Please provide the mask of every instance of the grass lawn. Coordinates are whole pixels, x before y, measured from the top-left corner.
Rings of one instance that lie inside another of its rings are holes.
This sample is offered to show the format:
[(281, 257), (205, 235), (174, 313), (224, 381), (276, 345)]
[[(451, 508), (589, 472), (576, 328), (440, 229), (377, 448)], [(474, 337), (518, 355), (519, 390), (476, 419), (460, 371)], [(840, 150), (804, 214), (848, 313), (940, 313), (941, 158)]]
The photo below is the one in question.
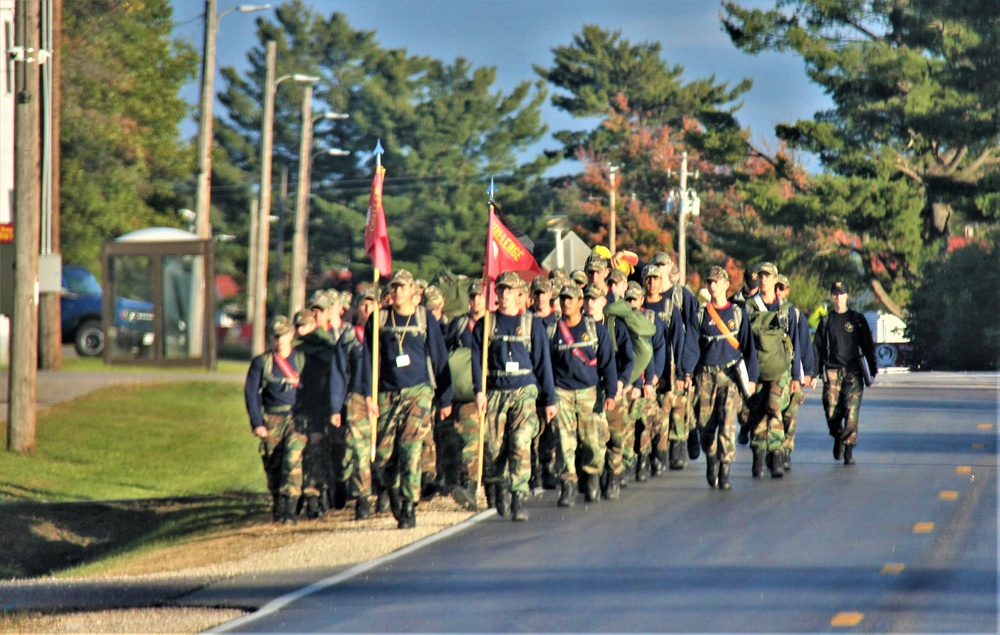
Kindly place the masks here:
[[(0, 450), (0, 578), (21, 578), (77, 570), (96, 572), (133, 555), (167, 545), (185, 542), (207, 534), (267, 519), (270, 505), (255, 438), (251, 436), (239, 385), (214, 380), (110, 387), (39, 413), (34, 456), (24, 456)], [(0, 440), (6, 448), (6, 426), (0, 426)]]

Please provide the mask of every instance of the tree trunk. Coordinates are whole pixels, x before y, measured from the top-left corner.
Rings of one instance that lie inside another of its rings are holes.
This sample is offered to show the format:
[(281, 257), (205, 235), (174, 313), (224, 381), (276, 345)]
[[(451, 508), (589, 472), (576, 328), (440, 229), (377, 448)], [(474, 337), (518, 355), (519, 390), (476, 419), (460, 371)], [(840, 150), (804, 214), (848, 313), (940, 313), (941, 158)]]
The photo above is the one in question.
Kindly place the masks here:
[(880, 302), (886, 310), (897, 317), (905, 320), (906, 316), (906, 312), (895, 302), (890, 297), (881, 284), (877, 279), (871, 278), (869, 281), (870, 287)]

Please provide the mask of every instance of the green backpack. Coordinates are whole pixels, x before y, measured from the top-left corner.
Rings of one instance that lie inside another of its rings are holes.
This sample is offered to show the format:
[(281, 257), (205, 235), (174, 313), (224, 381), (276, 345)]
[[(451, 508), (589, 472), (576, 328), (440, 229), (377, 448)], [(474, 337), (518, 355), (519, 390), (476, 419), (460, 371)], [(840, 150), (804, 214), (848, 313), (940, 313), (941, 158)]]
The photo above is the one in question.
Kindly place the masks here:
[(754, 339), (758, 360), (760, 381), (776, 381), (789, 371), (794, 355), (792, 343), (789, 334), (790, 319), (789, 314), (792, 304), (784, 301), (776, 312), (763, 309), (752, 297), (745, 305), (750, 318), (750, 326)]
[[(475, 398), (473, 388), (471, 362), (471, 347), (460, 346), (449, 353), (448, 362), (452, 380), (453, 396), (454, 401), (469, 403), (473, 402)], [(490, 346), (496, 340), (515, 341), (523, 342), (530, 356), (532, 349), (531, 339), (533, 314), (526, 312), (521, 314), (521, 336), (498, 336), (496, 314), (491, 314), (491, 327)], [(468, 323), (468, 316), (460, 316), (466, 319), (460, 328), (466, 328)]]
[(652, 359), (653, 353), (651, 338), (656, 332), (655, 324), (641, 311), (631, 306), (628, 302), (619, 299), (605, 307), (606, 324), (614, 351), (617, 352), (617, 341), (615, 336), (616, 320), (622, 319), (627, 329), (633, 348), (633, 363), (632, 374), (625, 384), (630, 385), (636, 381), (646, 369)]

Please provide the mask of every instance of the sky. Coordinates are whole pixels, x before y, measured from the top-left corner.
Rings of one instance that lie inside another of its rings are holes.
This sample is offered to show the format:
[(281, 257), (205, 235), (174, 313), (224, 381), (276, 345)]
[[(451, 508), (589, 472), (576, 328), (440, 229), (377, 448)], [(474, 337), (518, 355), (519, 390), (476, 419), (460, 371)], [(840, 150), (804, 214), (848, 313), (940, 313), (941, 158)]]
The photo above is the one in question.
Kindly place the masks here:
[[(819, 87), (809, 82), (801, 59), (793, 54), (764, 53), (752, 57), (735, 48), (721, 27), (719, 2), (712, 0), (313, 0), (310, 4), (318, 14), (343, 13), (353, 28), (374, 31), (376, 40), (383, 48), (403, 48), (412, 54), (429, 56), (449, 63), (462, 56), (476, 66), (495, 66), (498, 88), (507, 91), (522, 81), (539, 79), (532, 66), (552, 67), (554, 47), (570, 45), (585, 25), (594, 24), (611, 31), (620, 30), (622, 37), (634, 43), (660, 42), (661, 55), (669, 67), (682, 65), (684, 82), (713, 76), (731, 88), (747, 77), (754, 83), (736, 116), (742, 126), (751, 128), (751, 141), (768, 149), (775, 148), (774, 125), (811, 117), (832, 104)], [(273, 16), (273, 10), (257, 13), (232, 12), (221, 21), (217, 41), (219, 66), (232, 66), (245, 71), (247, 51), (256, 44), (255, 23), (259, 16)], [(198, 51), (202, 49), (204, 0), (173, 0), (176, 38), (190, 42)], [(587, 127), (547, 103), (542, 114), (550, 132)], [(183, 89), (182, 96), (193, 104), (198, 104), (198, 78)], [(191, 119), (181, 127), (182, 137), (194, 137), (197, 124)], [(559, 144), (548, 136), (532, 152), (559, 148)], [(249, 1), (218, 0), (220, 13)], [(742, 0), (743, 6), (769, 7), (774, 3), (760, 0)], [(813, 159), (802, 157), (811, 172), (819, 169)], [(215, 88), (221, 89), (218, 75)]]

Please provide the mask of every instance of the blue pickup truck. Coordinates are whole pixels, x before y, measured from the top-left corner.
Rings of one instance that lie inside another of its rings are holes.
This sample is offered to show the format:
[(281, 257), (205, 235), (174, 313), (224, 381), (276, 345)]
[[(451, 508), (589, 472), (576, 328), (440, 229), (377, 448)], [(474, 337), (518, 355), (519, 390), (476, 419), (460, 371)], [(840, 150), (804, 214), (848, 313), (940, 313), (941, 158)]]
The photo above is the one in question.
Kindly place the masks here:
[[(64, 343), (73, 343), (79, 355), (90, 357), (102, 355), (105, 344), (105, 331), (102, 321), (103, 290), (97, 279), (87, 268), (77, 265), (65, 265), (62, 270), (62, 293), (61, 298), (62, 338)], [(117, 342), (121, 348), (138, 355), (153, 344), (154, 308), (152, 303), (118, 297), (114, 313), (118, 334)]]

